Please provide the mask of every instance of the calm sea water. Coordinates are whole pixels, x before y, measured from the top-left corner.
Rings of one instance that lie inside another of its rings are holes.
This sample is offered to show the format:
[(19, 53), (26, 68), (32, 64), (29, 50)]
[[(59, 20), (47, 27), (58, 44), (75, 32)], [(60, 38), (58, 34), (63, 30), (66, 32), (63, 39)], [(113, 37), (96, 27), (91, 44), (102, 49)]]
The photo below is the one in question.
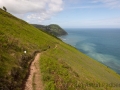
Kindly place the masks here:
[(68, 33), (68, 35), (60, 37), (63, 41), (75, 47), (82, 52), (93, 58), (98, 61), (104, 64), (109, 67), (115, 71), (120, 74), (120, 29), (65, 29)]

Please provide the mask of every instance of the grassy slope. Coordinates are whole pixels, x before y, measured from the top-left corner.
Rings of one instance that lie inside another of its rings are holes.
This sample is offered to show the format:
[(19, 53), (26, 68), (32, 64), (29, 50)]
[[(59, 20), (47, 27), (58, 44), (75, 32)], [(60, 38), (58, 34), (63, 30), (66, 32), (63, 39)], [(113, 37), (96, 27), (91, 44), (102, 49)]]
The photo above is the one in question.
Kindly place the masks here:
[[(44, 77), (48, 79), (44, 81), (48, 81), (47, 82), (46, 86), (50, 88), (50, 85), (53, 88), (57, 87), (61, 88), (58, 90), (62, 90), (63, 86), (65, 88), (64, 84), (67, 82), (68, 86), (67, 88), (71, 88), (66, 90), (74, 90), (73, 87), (77, 88), (77, 90), (82, 90), (80, 89), (87, 90), (119, 90), (120, 88), (120, 87), (116, 88), (110, 87), (105, 85), (111, 84), (109, 83), (119, 84), (120, 82), (120, 76), (113, 71), (108, 68), (100, 63), (94, 60), (75, 49), (70, 46), (63, 43), (60, 43), (56, 49), (54, 48), (49, 50), (42, 55), (40, 64), (42, 68), (44, 75), (47, 75), (47, 78), (46, 76)], [(57, 81), (60, 83), (61, 81), (61, 86), (56, 85), (56, 83), (50, 81), (53, 81), (51, 80)], [(58, 65), (58, 63), (62, 64), (63, 65)], [(69, 86), (72, 84), (72, 86), (70, 87)], [(94, 85), (90, 85), (91, 84), (96, 84)], [(52, 84), (50, 83), (54, 83), (52, 85), (51, 85)], [(87, 86), (88, 84), (88, 87), (85, 86)], [(54, 61), (55, 59), (55, 63)], [(45, 67), (47, 68), (44, 68)], [(49, 78), (50, 77), (52, 78)], [(98, 84), (99, 83), (101, 84)]]
[[(28, 61), (21, 58), (29, 56), (31, 56), (34, 51), (39, 50), (47, 49), (48, 47), (49, 46), (54, 47), (54, 44), (58, 42), (57, 41), (56, 39), (37, 29), (23, 21), (19, 19), (18, 19), (10, 14), (7, 13), (2, 10), (0, 10), (0, 87), (2, 86), (6, 88), (11, 88), (11, 85), (15, 85), (13, 84), (17, 82), (19, 83), (17, 87), (22, 87), (19, 85), (23, 82), (22, 81), (21, 79), (25, 78), (25, 73), (26, 75), (27, 71), (23, 69), (28, 69)], [(24, 55), (23, 50), (24, 51), (25, 50), (27, 51), (27, 55)], [(12, 86), (12, 88), (17, 88), (15, 87), (17, 86)], [(18, 73), (22, 73), (19, 75), (18, 77)], [(20, 71), (21, 69), (21, 72), (17, 72)], [(22, 74), (23, 76), (20, 75)], [(14, 89), (16, 90), (18, 89)], [(14, 77), (11, 77), (12, 76)], [(14, 81), (16, 82), (13, 82)], [(10, 85), (7, 85), (8, 84)]]
[[(44, 84), (46, 90), (55, 90), (53, 89), (60, 90), (76, 90), (74, 89), (79, 90), (81, 89), (86, 90), (97, 90), (95, 89), (102, 90), (107, 90), (105, 89), (111, 90), (109, 89), (115, 90), (120, 89), (120, 87), (116, 88), (110, 87), (105, 86), (106, 84), (103, 83), (113, 83), (120, 84), (120, 76), (105, 66), (92, 59), (80, 52), (74, 48), (41, 31), (37, 29), (23, 21), (14, 17), (11, 15), (1, 10), (0, 11), (0, 80), (7, 77), (10, 82), (14, 81), (15, 80), (11, 78), (11, 70), (15, 67), (20, 67), (19, 66), (20, 59), (22, 54), (23, 56), (23, 51), (26, 50), (28, 54), (32, 54), (34, 51), (48, 49), (48, 50), (42, 53), (40, 61), (40, 66), (43, 77)], [(93, 85), (90, 86), (91, 83), (97, 83), (104, 84), (100, 87), (98, 88)], [(4, 83), (0, 83), (0, 85), (5, 85)], [(84, 85), (88, 83), (88, 87), (84, 87), (87, 85)], [(26, 74), (26, 72), (22, 72), (22, 74)], [(22, 76), (24, 77), (20, 79), (22, 79), (26, 76)], [(50, 49), (47, 48), (50, 46)]]

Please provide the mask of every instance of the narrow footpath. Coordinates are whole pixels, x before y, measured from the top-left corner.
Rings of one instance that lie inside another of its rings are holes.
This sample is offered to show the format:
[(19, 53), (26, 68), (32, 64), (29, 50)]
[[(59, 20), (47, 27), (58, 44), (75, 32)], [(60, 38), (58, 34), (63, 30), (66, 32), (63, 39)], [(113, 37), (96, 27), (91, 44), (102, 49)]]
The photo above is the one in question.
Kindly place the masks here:
[(40, 57), (40, 53), (38, 53), (35, 58), (30, 67), (30, 74), (25, 84), (25, 89), (23, 90), (43, 90), (43, 84), (41, 79), (41, 75), (39, 63)]

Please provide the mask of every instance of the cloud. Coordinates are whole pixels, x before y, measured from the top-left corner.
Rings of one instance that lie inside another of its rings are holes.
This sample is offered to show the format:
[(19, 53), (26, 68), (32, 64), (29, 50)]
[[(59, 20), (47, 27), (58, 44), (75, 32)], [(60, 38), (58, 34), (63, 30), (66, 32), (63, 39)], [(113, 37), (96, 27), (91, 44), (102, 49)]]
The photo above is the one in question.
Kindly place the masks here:
[[(79, 27), (83, 28), (87, 27), (88, 28), (94, 28), (92, 27), (97, 28), (109, 28), (107, 27), (112, 28), (119, 28), (120, 22), (120, 17), (105, 17), (107, 18), (101, 17), (103, 18), (95, 19), (97, 18), (93, 19), (95, 18), (92, 18), (88, 19), (90, 18), (86, 19), (86, 18), (82, 20), (83, 19), (79, 20), (79, 18), (77, 22), (77, 20), (75, 21), (71, 20), (73, 21), (67, 22), (67, 24), (69, 23), (73, 23), (71, 24), (75, 26), (75, 28), (78, 27), (79, 29)], [(86, 17), (88, 16), (87, 14)], [(65, 24), (66, 24), (66, 23), (62, 23)], [(70, 27), (69, 25), (68, 27)]]
[(9, 0), (0, 0), (0, 5), (1, 7), (4, 6), (6, 7), (8, 12), (12, 13), (17, 16), (23, 18), (23, 17), (20, 16), (24, 16), (24, 19), (26, 19), (26, 21), (29, 20), (29, 21), (36, 20), (40, 22), (44, 21), (45, 20), (49, 19), (54, 15), (59, 12), (63, 10), (63, 1), (61, 0), (11, 0), (13, 1)]
[(105, 7), (102, 5), (87, 5), (89, 6), (85, 5), (87, 6), (81, 6), (69, 7), (69, 9), (87, 9), (98, 8)]
[(104, 4), (108, 7), (113, 8), (120, 8), (120, 0), (94, 0), (91, 2), (96, 3), (100, 3)]
[[(90, 9), (90, 8), (104, 8), (105, 6), (106, 8), (112, 8), (113, 9), (113, 8), (120, 8), (120, 0), (75, 0), (75, 1), (74, 0), (68, 0), (68, 1), (66, 1), (66, 3), (69, 1), (69, 3), (70, 5), (69, 5), (70, 6), (69, 9), (76, 9), (76, 8), (79, 8), (79, 9)], [(72, 4), (76, 4), (73, 7)], [(71, 4), (71, 3), (73, 3)], [(78, 4), (79, 3), (79, 4)], [(75, 6), (76, 5), (76, 6)]]

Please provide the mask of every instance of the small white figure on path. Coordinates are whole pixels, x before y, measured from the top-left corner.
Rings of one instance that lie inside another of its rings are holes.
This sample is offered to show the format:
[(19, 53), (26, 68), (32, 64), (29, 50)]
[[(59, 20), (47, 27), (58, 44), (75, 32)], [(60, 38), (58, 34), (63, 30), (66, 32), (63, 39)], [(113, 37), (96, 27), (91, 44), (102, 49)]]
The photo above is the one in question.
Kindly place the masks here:
[(26, 53), (26, 51), (23, 52)]

